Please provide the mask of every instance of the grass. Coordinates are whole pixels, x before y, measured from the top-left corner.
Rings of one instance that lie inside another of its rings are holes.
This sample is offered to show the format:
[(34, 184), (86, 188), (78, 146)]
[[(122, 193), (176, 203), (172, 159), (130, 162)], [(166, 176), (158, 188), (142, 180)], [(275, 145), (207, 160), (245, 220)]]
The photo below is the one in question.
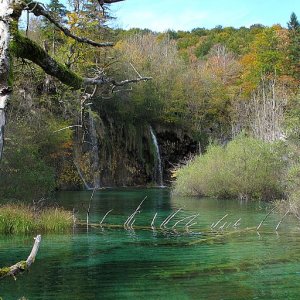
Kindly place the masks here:
[(38, 213), (34, 211), (33, 207), (23, 204), (7, 204), (0, 206), (0, 234), (20, 234), (29, 233), (37, 231), (48, 232), (58, 232), (70, 229), (73, 223), (72, 216), (71, 212), (66, 211), (60, 208), (46, 208), (39, 212)]

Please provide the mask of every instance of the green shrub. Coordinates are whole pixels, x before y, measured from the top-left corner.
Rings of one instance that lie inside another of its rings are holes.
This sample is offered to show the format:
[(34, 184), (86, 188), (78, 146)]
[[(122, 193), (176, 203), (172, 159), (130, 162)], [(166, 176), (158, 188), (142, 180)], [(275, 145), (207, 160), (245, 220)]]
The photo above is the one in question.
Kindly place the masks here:
[(279, 200), (273, 203), (276, 209), (276, 210), (283, 214), (288, 211), (290, 212), (288, 213), (295, 215), (299, 220), (300, 218), (300, 164), (296, 159), (289, 168), (286, 177), (286, 190), (287, 198), (283, 200)]
[(282, 153), (282, 148), (279, 144), (273, 143), (268, 143), (252, 138), (243, 136), (239, 136), (225, 147), (217, 146), (210, 146), (205, 154), (197, 157), (186, 165), (177, 171), (177, 179), (173, 191), (174, 194), (186, 195), (207, 196), (222, 198), (259, 199), (273, 199), (283, 194), (284, 188), (282, 177), (285, 169), (285, 162)]
[(53, 168), (52, 168), (46, 164), (37, 151), (34, 146), (19, 146), (21, 147), (6, 151), (1, 164), (0, 175), (0, 196), (7, 199), (11, 198), (28, 200), (37, 199), (44, 196), (55, 188), (55, 176)]

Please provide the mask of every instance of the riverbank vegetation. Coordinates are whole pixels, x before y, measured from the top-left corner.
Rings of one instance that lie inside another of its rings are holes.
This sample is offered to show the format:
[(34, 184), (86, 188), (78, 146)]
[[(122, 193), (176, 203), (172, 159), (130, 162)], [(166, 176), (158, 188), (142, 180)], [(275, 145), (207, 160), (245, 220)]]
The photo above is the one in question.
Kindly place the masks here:
[(67, 211), (60, 208), (50, 208), (36, 209), (36, 207), (31, 206), (23, 204), (6, 204), (0, 206), (0, 234), (23, 234), (35, 232), (59, 232), (63, 231), (68, 230), (72, 228), (73, 222), (73, 218), (71, 213)]
[(208, 148), (206, 153), (188, 162), (187, 165), (181, 168), (177, 172), (177, 178), (173, 192), (175, 194), (184, 195), (205, 196), (223, 198), (256, 199), (275, 199), (284, 196), (284, 171), (286, 167), (286, 163), (283, 158), (283, 146), (278, 143), (268, 143), (251, 137), (239, 136), (225, 146), (217, 145), (212, 145)]

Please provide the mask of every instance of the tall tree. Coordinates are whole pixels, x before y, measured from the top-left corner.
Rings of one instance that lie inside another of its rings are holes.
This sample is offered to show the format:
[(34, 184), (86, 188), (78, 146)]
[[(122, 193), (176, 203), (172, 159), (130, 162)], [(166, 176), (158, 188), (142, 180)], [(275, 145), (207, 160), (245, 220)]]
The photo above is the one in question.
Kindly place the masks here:
[[(84, 78), (76, 74), (54, 59), (42, 48), (31, 40), (24, 36), (19, 31), (18, 26), (19, 20), (23, 11), (27, 11), (31, 12), (36, 16), (42, 16), (55, 26), (66, 35), (81, 43), (89, 44), (95, 47), (109, 47), (114, 45), (108, 42), (99, 42), (75, 35), (66, 27), (57, 20), (41, 3), (28, 0), (23, 1), (19, 0), (2, 0), (0, 3), (0, 159), (2, 155), (4, 137), (5, 115), (5, 109), (12, 93), (13, 87), (12, 73), (13, 63), (12, 57), (27, 59), (38, 65), (48, 74), (55, 77), (67, 85), (75, 89), (80, 89), (87, 85), (107, 85), (118, 86), (143, 80), (147, 80), (151, 78), (139, 76), (135, 79), (118, 82), (112, 78), (108, 78), (104, 73), (100, 71), (98, 76), (94, 78)], [(101, 7), (106, 4), (110, 4), (124, 0), (98, 0)]]
[(293, 12), (290, 17), (290, 21), (288, 23), (288, 29), (291, 31), (295, 31), (299, 30), (300, 26), (300, 22), (299, 24), (296, 14)]
[[(51, 0), (49, 5), (47, 5), (47, 9), (51, 14), (54, 19), (61, 22), (61, 23), (65, 23), (66, 13), (67, 15), (67, 10), (65, 6), (58, 1), (60, 0)], [(45, 19), (44, 21), (43, 19), (44, 30), (48, 39), (52, 41), (52, 51), (53, 55), (55, 54), (56, 44), (60, 40), (59, 37), (59, 29), (52, 23), (47, 19)]]
[(300, 24), (294, 11), (291, 15), (290, 20), (288, 23), (288, 27), (290, 43), (289, 42), (288, 52), (290, 69), (290, 75), (299, 80), (300, 80)]

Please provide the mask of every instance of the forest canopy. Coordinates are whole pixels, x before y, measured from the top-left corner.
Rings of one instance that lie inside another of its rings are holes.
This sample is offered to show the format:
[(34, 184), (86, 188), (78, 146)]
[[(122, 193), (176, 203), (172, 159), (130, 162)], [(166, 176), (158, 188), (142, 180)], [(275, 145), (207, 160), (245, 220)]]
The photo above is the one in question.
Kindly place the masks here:
[[(106, 172), (113, 174), (120, 173), (117, 162), (122, 156), (122, 148), (127, 153), (126, 174), (137, 174), (144, 168), (146, 182), (150, 180), (152, 153), (145, 155), (146, 149), (142, 145), (149, 136), (145, 131), (150, 125), (156, 128), (164, 128), (174, 132), (182, 132), (197, 145), (191, 152), (203, 153), (212, 142), (225, 144), (242, 132), (252, 137), (268, 142), (285, 139), (296, 142), (299, 137), (299, 48), (300, 28), (297, 16), (293, 13), (286, 27), (275, 25), (269, 27), (259, 24), (238, 28), (218, 26), (212, 29), (198, 28), (188, 31), (153, 32), (146, 29), (113, 29), (106, 26), (110, 10), (101, 6), (113, 1), (96, 2), (92, 1), (74, 1), (67, 7), (57, 0), (53, 0), (46, 6), (28, 4), (26, 8), (30, 16), (26, 26), (17, 30), (16, 41), (27, 44), (26, 49), (18, 48), (12, 49), (14, 92), (7, 107), (8, 121), (6, 131), (6, 147), (1, 168), (0, 192), (7, 197), (20, 197), (20, 193), (10, 186), (8, 182), (33, 182), (39, 178), (38, 190), (32, 192), (36, 198), (58, 188), (79, 188), (82, 182), (81, 172), (88, 181), (93, 181), (93, 162), (91, 130), (91, 116), (94, 120), (97, 139), (96, 144), (104, 150), (99, 159), (109, 160), (108, 171), (100, 171), (100, 177)], [(45, 61), (58, 63), (45, 73)], [(30, 171), (15, 162), (24, 161), (31, 165)], [(133, 154), (138, 158), (139, 164), (132, 164)], [(135, 81), (146, 81), (141, 84), (131, 85)], [(44, 55), (39, 56), (37, 50)]]

